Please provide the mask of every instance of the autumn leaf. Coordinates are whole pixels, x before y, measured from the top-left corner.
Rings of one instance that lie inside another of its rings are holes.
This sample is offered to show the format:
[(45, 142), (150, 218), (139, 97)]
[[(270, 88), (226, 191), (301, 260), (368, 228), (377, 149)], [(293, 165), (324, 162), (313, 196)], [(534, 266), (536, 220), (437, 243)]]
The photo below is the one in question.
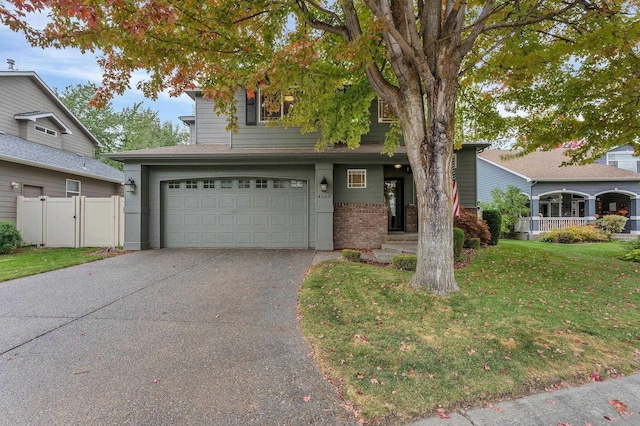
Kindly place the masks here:
[(630, 415), (630, 414), (627, 410), (627, 405), (622, 402), (618, 400), (608, 400), (608, 403), (613, 406), (620, 415)]
[(311, 396), (304, 396), (303, 399), (304, 402), (309, 402), (311, 400)]
[(592, 372), (590, 376), (593, 381), (600, 382), (604, 380), (599, 376), (600, 375), (596, 372)]
[(450, 417), (446, 411), (442, 408), (439, 408), (436, 410), (441, 420), (442, 419), (449, 419)]

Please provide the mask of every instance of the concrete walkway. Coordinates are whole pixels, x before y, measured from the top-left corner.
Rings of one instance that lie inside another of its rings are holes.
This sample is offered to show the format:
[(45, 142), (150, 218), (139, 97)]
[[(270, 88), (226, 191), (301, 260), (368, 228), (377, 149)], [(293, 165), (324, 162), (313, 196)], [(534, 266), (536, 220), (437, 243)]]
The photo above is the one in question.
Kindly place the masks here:
[(301, 336), (296, 317), (297, 292), (301, 281), (314, 256), (313, 251), (291, 250), (171, 250), (162, 249), (134, 253), (48, 273), (0, 283), (0, 425), (104, 425), (120, 424), (155, 425), (352, 425), (355, 420), (309, 356), (310, 349)]

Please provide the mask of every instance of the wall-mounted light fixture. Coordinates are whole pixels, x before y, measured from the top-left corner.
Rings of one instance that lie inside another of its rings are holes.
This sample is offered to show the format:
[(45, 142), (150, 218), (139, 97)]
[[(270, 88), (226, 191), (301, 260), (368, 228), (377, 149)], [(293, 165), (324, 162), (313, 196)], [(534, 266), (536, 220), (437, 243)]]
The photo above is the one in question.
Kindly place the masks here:
[(20, 183), (12, 181), (11, 183), (11, 187), (14, 189), (19, 189), (20, 187)]
[(400, 164), (395, 164), (394, 167), (396, 169), (401, 169), (402, 167), (402, 165)]
[(130, 178), (124, 183), (125, 191), (128, 192), (135, 192), (136, 185), (134, 180), (131, 178)]
[(326, 192), (328, 188), (328, 183), (324, 175), (320, 183), (320, 187), (322, 192)]

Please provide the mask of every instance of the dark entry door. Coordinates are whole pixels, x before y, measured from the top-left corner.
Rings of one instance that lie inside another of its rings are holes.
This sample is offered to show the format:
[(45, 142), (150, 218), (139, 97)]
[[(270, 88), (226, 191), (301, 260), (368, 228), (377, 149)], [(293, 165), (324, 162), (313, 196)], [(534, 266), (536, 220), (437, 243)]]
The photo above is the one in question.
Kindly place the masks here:
[(385, 192), (385, 202), (387, 207), (388, 223), (388, 231), (403, 231), (404, 229), (403, 179), (399, 178), (390, 178), (385, 180), (384, 184)]

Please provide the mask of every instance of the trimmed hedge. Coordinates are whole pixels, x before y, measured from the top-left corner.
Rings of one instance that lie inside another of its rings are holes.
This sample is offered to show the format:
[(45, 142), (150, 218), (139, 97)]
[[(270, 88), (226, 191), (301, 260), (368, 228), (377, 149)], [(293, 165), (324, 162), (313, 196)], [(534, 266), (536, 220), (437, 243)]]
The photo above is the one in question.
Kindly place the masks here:
[(360, 262), (361, 258), (361, 252), (356, 250), (347, 249), (343, 249), (342, 252), (342, 256), (347, 260), (354, 262)]
[(541, 242), (562, 243), (566, 244), (588, 242), (602, 242), (610, 240), (608, 236), (603, 230), (591, 225), (586, 225), (584, 226), (573, 226), (561, 229), (556, 229), (542, 236), (539, 240)]
[(481, 242), (480, 238), (472, 238), (468, 240), (468, 247), (474, 250), (479, 250), (481, 247)]
[(485, 222), (487, 223), (491, 237), (488, 245), (497, 245), (500, 237), (502, 224), (502, 216), (500, 212), (496, 210), (486, 210), (482, 212), (482, 216)]
[(392, 257), (391, 263), (394, 268), (402, 270), (411, 271), (415, 271), (417, 264), (417, 256), (412, 254), (397, 254)]
[(5, 254), (10, 252), (18, 248), (22, 245), (22, 240), (20, 232), (17, 229), (14, 223), (9, 221), (0, 221), (0, 254)]
[(464, 245), (465, 238), (464, 231), (459, 228), (453, 228), (454, 257), (457, 260), (462, 259), (462, 252)]

